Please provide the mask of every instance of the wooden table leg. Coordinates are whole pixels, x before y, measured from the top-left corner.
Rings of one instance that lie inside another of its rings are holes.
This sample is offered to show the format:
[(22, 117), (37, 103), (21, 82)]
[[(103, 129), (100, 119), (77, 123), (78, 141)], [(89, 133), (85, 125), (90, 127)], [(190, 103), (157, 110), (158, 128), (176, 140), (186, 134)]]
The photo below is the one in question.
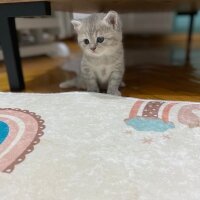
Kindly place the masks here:
[(17, 35), (15, 23), (15, 17), (28, 16), (36, 16), (49, 15), (51, 14), (50, 3), (45, 1), (43, 2), (36, 2), (16, 3), (12, 3), (0, 4), (0, 43), (3, 51), (5, 64), (7, 69), (8, 77), (11, 91), (22, 91), (25, 87), (22, 69), (21, 65), (21, 61), (19, 51)]

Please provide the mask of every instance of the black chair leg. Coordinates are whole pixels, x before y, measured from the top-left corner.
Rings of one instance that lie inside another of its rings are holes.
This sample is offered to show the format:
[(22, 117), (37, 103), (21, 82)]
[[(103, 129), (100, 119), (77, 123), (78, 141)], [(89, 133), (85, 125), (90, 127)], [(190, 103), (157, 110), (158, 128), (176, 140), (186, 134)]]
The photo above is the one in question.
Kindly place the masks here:
[(11, 91), (22, 91), (25, 87), (22, 70), (20, 57), (18, 44), (17, 33), (15, 23), (15, 17), (19, 17), (23, 16), (24, 17), (35, 16), (50, 15), (51, 13), (50, 2), (44, 1), (39, 1), (37, 2), (30, 2), (14, 3), (10, 3), (0, 4), (0, 43), (3, 51), (5, 64), (7, 69), (8, 77)]
[(1, 35), (0, 39), (3, 52), (4, 56), (5, 63), (7, 68), (8, 78), (10, 86), (10, 90), (13, 91), (20, 91), (24, 89), (25, 88), (20, 58), (18, 45), (17, 34), (15, 24), (15, 20), (12, 16), (12, 18), (6, 18), (0, 19), (0, 25)]

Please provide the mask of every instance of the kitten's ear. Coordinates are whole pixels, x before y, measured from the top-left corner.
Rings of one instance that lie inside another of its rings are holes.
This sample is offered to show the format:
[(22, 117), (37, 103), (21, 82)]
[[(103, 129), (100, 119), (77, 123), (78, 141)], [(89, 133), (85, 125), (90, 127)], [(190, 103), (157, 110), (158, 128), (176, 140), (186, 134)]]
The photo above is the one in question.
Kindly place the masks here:
[(106, 23), (106, 24), (111, 26), (115, 29), (120, 28), (119, 25), (120, 27), (120, 21), (118, 13), (114, 11), (109, 11), (103, 19), (104, 23)]
[(75, 30), (78, 31), (80, 30), (81, 25), (81, 21), (75, 20), (71, 20), (72, 25), (73, 25)]

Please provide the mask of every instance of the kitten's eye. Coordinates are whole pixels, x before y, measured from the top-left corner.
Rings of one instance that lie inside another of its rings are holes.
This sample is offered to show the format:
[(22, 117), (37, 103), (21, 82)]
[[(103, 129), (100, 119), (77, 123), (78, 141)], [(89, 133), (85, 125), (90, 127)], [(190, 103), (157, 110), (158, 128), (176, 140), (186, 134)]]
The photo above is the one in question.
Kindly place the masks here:
[(104, 41), (104, 37), (97, 37), (97, 43), (102, 43)]
[(89, 40), (88, 39), (84, 39), (84, 42), (86, 45), (89, 44)]

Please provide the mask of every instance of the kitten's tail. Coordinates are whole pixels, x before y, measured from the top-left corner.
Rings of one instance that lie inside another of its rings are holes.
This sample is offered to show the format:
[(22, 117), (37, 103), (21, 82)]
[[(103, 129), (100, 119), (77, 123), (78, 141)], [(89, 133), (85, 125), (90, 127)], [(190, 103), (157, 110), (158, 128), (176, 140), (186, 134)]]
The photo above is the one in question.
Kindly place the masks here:
[(75, 87), (79, 89), (84, 89), (86, 88), (84, 82), (83, 84), (83, 80), (82, 82), (78, 76), (70, 80), (67, 80), (59, 84), (59, 87), (63, 89), (65, 89)]
[(59, 84), (59, 87), (63, 89), (68, 88), (77, 87), (77, 77), (70, 80), (67, 80)]

